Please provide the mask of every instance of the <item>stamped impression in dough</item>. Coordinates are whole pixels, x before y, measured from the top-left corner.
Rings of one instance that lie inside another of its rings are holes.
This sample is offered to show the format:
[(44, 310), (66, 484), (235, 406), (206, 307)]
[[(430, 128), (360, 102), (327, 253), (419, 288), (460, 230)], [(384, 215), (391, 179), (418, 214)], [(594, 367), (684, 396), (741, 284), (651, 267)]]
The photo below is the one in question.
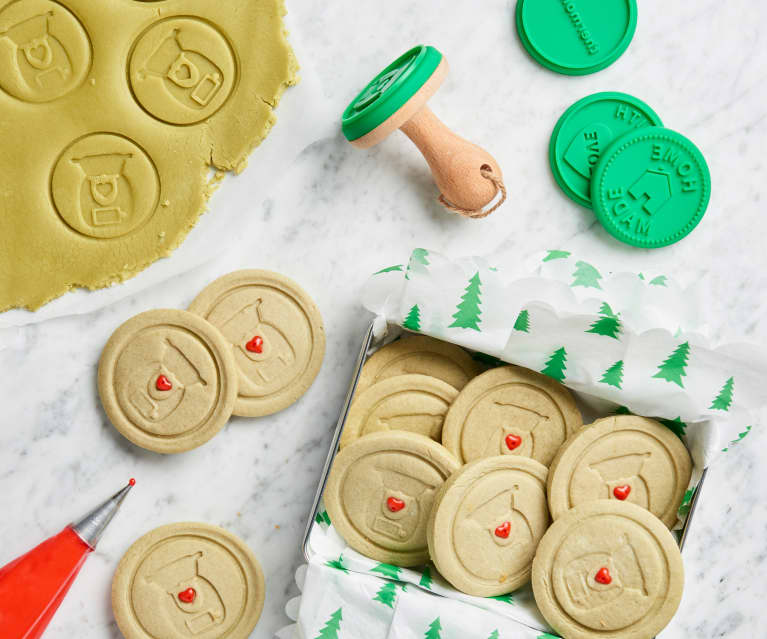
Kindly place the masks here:
[(119, 629), (126, 639), (246, 639), (256, 625), (263, 607), (265, 592), (264, 578), (259, 562), (242, 540), (224, 529), (201, 523), (177, 523), (160, 527), (143, 536), (132, 545), (119, 563), (112, 585), (112, 606)]
[(455, 345), (425, 336), (409, 336), (393, 342), (376, 351), (365, 363), (357, 387), (358, 394), (376, 383), (393, 376), (412, 374), (428, 375), (442, 380), (459, 390), (463, 388), (469, 380), (479, 373), (480, 367), (465, 350)]
[(334, 526), (350, 547), (375, 560), (401, 566), (414, 566), (424, 563), (428, 558), (426, 528), (435, 495), (446, 479), (460, 467), (457, 460), (439, 444), (424, 436), (407, 432), (398, 431), (385, 433), (375, 433), (359, 439), (342, 450), (335, 458), (323, 497), (327, 509)]
[(103, 350), (99, 364), (98, 379), (99, 394), (106, 413), (113, 425), (128, 439), (139, 446), (161, 453), (174, 453), (189, 450), (206, 442), (224, 426), (231, 415), (237, 392), (237, 373), (229, 345), (215, 328), (195, 315), (181, 310), (161, 309), (146, 312), (129, 319), (114, 332)]
[(304, 394), (314, 380), (321, 366), (325, 348), (325, 334), (321, 316), (315, 303), (295, 282), (280, 274), (264, 270), (241, 270), (221, 277), (204, 289), (193, 301), (189, 308), (191, 312), (201, 316), (219, 329), (229, 342), (239, 371), (239, 392), (233, 414), (251, 417), (266, 415), (286, 408)]
[(555, 521), (541, 540), (533, 563), (532, 582), (536, 604), (547, 621), (561, 635), (570, 639), (595, 639), (608, 636), (612, 639), (637, 639), (654, 637), (671, 620), (681, 600), (684, 578), (682, 559), (674, 538), (662, 522), (646, 510), (633, 504), (618, 501), (598, 500), (577, 506)]
[(473, 379), (461, 392), (452, 405), (445, 419), (442, 439), (443, 445), (465, 463), (481, 458), (499, 455), (519, 455), (532, 458), (548, 467), (564, 440), (582, 426), (582, 418), (570, 393), (566, 388), (546, 376), (515, 366), (507, 366), (490, 370)]
[(625, 501), (647, 509), (670, 527), (676, 522), (678, 509), (691, 476), (692, 466), (690, 455), (683, 443), (670, 430), (654, 420), (631, 415), (621, 415), (598, 420), (591, 425), (583, 428), (564, 444), (552, 463), (549, 478), (548, 494), (552, 517), (556, 519), (572, 507), (598, 499)]
[(418, 433), (440, 442), (444, 418), (450, 405), (459, 393), (454, 387), (439, 379), (425, 375), (411, 374), (387, 378), (370, 387), (355, 398), (346, 421), (340, 443), (342, 447), (351, 443), (360, 437), (374, 432), (400, 430)]
[(496, 456), (478, 460), (463, 467), (446, 482), (438, 494), (428, 523), (427, 534), (430, 555), (440, 573), (456, 588), (467, 594), (488, 597), (511, 592), (529, 581), (533, 558), (539, 541), (547, 529), (549, 518), (545, 491), (547, 468), (532, 459), (516, 456)]

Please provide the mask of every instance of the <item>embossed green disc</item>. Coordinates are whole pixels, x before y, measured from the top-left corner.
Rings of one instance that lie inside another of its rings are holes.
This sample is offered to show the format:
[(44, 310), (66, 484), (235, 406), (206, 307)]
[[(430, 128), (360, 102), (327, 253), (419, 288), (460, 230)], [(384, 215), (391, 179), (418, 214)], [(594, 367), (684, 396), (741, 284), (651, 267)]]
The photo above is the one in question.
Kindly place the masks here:
[(518, 0), (516, 8), (516, 25), (521, 40), (525, 48), (533, 58), (548, 69), (567, 75), (585, 75), (604, 69), (620, 57), (632, 40), (637, 24), (637, 0)]
[(629, 131), (648, 126), (663, 126), (660, 118), (646, 103), (626, 93), (604, 92), (588, 96), (578, 101), (566, 110), (557, 123), (552, 134), (549, 147), (549, 159), (554, 177), (566, 195), (579, 204), (591, 209), (591, 176), (594, 168), (601, 155), (614, 140)]
[(695, 228), (705, 213), (711, 193), (710, 174), (704, 157), (694, 144), (681, 134), (661, 127), (647, 127), (626, 133), (615, 141), (603, 154), (596, 166), (592, 178), (592, 203), (595, 214), (607, 231), (619, 240), (638, 247), (653, 248), (665, 246), (679, 241)]

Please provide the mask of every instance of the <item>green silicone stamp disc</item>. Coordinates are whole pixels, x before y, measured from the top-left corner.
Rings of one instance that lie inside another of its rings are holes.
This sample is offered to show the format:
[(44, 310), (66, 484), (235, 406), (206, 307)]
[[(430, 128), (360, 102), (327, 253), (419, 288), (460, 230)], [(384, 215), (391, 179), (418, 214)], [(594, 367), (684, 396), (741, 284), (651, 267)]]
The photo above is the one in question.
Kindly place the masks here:
[(637, 0), (518, 0), (516, 8), (516, 25), (521, 40), (525, 48), (535, 60), (551, 70), (568, 75), (584, 75), (604, 69), (620, 57), (632, 40), (637, 24)]
[(567, 196), (583, 206), (591, 208), (591, 177), (594, 167), (601, 155), (615, 139), (629, 131), (649, 126), (662, 126), (661, 120), (651, 108), (639, 99), (623, 93), (603, 92), (585, 97), (568, 108), (558, 121), (552, 134), (549, 147), (549, 159), (554, 177)]
[(352, 101), (343, 112), (342, 121), (342, 130), (346, 138), (350, 141), (360, 138), (379, 126), (404, 105), (424, 84), (432, 75), (439, 65), (443, 57), (439, 51), (431, 46), (420, 45), (409, 50), (380, 72)]
[(592, 203), (595, 214), (606, 230), (619, 240), (638, 247), (653, 248), (669, 245), (680, 240), (695, 228), (705, 213), (711, 193), (710, 174), (704, 157), (693, 143), (677, 132), (659, 127), (648, 127), (623, 134), (603, 154), (594, 171), (592, 178)]

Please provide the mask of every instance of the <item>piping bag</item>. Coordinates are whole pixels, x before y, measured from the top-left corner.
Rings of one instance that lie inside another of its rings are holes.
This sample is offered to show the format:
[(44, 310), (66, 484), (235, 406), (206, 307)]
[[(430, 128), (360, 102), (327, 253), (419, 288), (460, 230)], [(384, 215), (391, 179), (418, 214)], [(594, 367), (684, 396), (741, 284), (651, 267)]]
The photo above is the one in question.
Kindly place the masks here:
[(127, 485), (102, 504), (87, 514), (77, 522), (69, 525), (56, 535), (46, 540), (28, 552), (0, 568), (0, 634), (3, 639), (37, 639), (42, 635), (69, 589), (87, 557), (95, 548), (104, 531), (135, 482), (132, 478)]

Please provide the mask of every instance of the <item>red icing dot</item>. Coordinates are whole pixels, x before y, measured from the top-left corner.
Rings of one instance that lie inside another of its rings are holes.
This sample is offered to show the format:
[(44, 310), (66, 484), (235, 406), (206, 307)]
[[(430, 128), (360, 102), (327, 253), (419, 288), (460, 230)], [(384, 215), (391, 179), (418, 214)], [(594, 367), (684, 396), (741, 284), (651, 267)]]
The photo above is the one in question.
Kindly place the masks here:
[(601, 584), (607, 585), (611, 583), (612, 579), (607, 567), (601, 567), (597, 572), (595, 576), (595, 581)]
[(388, 509), (392, 512), (396, 512), (400, 511), (405, 508), (405, 503), (404, 501), (394, 497), (389, 497), (386, 502)]
[(631, 485), (622, 485), (620, 486), (616, 486), (613, 490), (613, 494), (615, 498), (622, 501), (626, 499), (629, 495), (631, 491)]
[(513, 434), (508, 434), (505, 438), (506, 445), (509, 450), (513, 450), (520, 446), (522, 442), (522, 438), (520, 436)]
[(263, 352), (263, 344), (264, 342), (261, 336), (255, 335), (251, 340), (246, 343), (246, 349), (251, 352), (259, 354)]
[(133, 478), (130, 478), (129, 482), (128, 482), (130, 486), (135, 486), (136, 482), (137, 481)]
[(196, 596), (196, 591), (190, 587), (183, 591), (178, 593), (178, 599), (184, 603), (191, 603), (195, 600)]
[(509, 536), (511, 528), (511, 524), (508, 520), (497, 527), (494, 532), (495, 535), (500, 538), (507, 539)]
[(156, 386), (157, 390), (162, 391), (167, 391), (172, 390), (173, 386), (169, 379), (164, 375), (160, 374), (157, 378), (156, 382)]

